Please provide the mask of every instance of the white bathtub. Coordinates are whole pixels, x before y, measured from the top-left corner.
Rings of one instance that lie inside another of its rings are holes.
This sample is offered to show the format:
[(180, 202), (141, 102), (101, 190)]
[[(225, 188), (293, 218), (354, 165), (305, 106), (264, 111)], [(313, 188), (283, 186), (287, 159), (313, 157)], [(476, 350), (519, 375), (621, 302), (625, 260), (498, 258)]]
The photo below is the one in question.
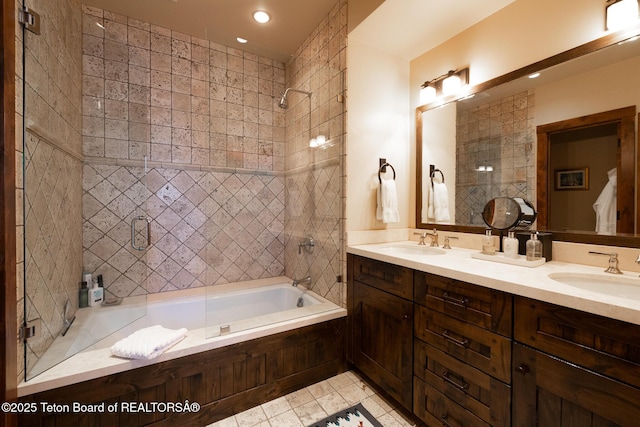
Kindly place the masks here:
[[(302, 287), (292, 287), (287, 277), (274, 278), (233, 284), (148, 295), (144, 297), (126, 298), (120, 306), (79, 309), (75, 320), (65, 337), (58, 337), (48, 352), (53, 359), (65, 360), (19, 386), (17, 393), (21, 396), (110, 374), (239, 342), (346, 316), (346, 310)], [(170, 329), (187, 328), (189, 333), (185, 339), (152, 361), (126, 360), (110, 355), (110, 347), (117, 341), (142, 328), (158, 324)], [(114, 318), (122, 325), (124, 318), (130, 324), (114, 332)], [(110, 335), (96, 343), (93, 337), (98, 333)], [(297, 307), (298, 298), (302, 298), (303, 306)]]

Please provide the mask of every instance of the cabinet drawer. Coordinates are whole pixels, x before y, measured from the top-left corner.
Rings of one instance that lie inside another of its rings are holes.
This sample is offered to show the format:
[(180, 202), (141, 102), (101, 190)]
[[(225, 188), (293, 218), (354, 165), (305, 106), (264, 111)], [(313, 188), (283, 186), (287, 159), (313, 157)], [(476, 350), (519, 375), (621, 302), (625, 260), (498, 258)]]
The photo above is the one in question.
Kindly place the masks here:
[(511, 340), (505, 337), (424, 307), (419, 305), (415, 305), (414, 335), (423, 341), (482, 371), (507, 383), (511, 381)]
[(413, 300), (413, 270), (400, 266), (395, 265), (357, 256), (353, 256), (353, 279), (357, 281), (406, 299)]
[(415, 302), (453, 317), (508, 337), (512, 336), (512, 299), (511, 295), (491, 289), (431, 274), (420, 272), (415, 272)]
[(572, 309), (521, 297), (515, 297), (515, 339), (520, 342), (592, 370), (640, 388), (640, 326)]
[(511, 394), (509, 386), (494, 378), (448, 355), (443, 352), (416, 339), (414, 343), (414, 374), (426, 382), (446, 397), (457, 403), (483, 420), (493, 425), (510, 426), (510, 406)]
[(460, 426), (469, 427), (491, 427), (485, 422), (446, 397), (441, 393), (418, 377), (414, 377), (414, 403), (413, 412), (416, 415), (429, 426), (433, 426), (456, 427)]

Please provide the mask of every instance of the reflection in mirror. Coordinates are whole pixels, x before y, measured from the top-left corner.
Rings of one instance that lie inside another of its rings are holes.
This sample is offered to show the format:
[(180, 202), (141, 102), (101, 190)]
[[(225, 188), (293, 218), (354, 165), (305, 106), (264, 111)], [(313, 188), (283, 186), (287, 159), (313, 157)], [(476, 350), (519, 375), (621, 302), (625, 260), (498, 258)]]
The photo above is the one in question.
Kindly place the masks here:
[[(555, 206), (556, 200), (545, 198), (540, 201), (541, 187), (541, 166), (547, 176), (561, 170), (554, 158), (541, 160), (537, 147), (536, 130), (541, 126), (565, 120), (579, 120), (585, 116), (640, 104), (640, 85), (634, 77), (640, 74), (640, 42), (617, 43), (624, 39), (621, 33), (608, 36), (512, 73), (472, 89), (474, 96), (436, 108), (432, 105), (418, 107), (416, 116), (418, 153), (417, 228), (432, 228), (435, 222), (425, 216), (428, 199), (428, 164), (434, 164), (446, 174), (451, 215), (450, 230), (483, 232), (482, 212), (487, 201), (497, 197), (517, 197), (532, 201), (540, 213), (535, 229), (553, 231), (557, 239), (582, 242), (603, 242), (596, 233), (596, 221), (593, 205), (606, 184), (610, 164), (584, 164), (576, 169), (607, 170), (598, 176), (593, 198), (586, 203), (591, 206), (588, 219), (584, 220), (585, 209), (575, 210), (570, 201), (564, 201), (566, 207)], [(630, 211), (631, 229), (616, 229), (618, 237), (634, 236), (636, 218), (635, 207)], [(640, 239), (610, 238), (606, 244), (640, 247)], [(548, 221), (547, 212), (566, 213), (562, 226)], [(633, 151), (626, 155), (635, 173), (638, 153)], [(637, 198), (635, 191), (637, 177), (630, 181), (632, 205)], [(538, 79), (528, 79), (528, 75), (542, 69)], [(547, 178), (546, 189), (553, 185), (553, 178)], [(635, 141), (635, 123), (630, 137)], [(570, 222), (579, 218), (583, 223)], [(511, 75), (519, 78), (510, 81)], [(586, 145), (577, 150), (587, 150)]]
[(508, 230), (517, 228), (528, 229), (533, 223), (536, 217), (536, 213), (531, 203), (521, 198), (501, 197), (497, 197), (488, 201), (483, 210), (482, 217), (485, 223), (493, 229), (500, 230)]

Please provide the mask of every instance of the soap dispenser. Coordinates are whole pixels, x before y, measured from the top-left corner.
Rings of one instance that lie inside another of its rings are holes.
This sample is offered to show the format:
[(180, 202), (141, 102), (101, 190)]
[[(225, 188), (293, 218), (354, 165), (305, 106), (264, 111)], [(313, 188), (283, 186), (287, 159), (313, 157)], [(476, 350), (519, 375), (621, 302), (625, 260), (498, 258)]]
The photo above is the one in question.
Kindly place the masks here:
[(481, 253), (485, 255), (495, 255), (495, 247), (493, 241), (493, 239), (491, 233), (491, 229), (487, 229), (486, 232), (485, 236), (482, 237), (482, 248)]
[(542, 242), (538, 239), (537, 232), (532, 232), (530, 239), (526, 243), (526, 261), (534, 261), (538, 260), (542, 258)]
[(515, 237), (515, 233), (513, 230), (509, 230), (507, 236), (503, 238), (503, 247), (504, 257), (509, 258), (517, 259), (519, 256), (518, 251), (519, 245), (519, 241)]

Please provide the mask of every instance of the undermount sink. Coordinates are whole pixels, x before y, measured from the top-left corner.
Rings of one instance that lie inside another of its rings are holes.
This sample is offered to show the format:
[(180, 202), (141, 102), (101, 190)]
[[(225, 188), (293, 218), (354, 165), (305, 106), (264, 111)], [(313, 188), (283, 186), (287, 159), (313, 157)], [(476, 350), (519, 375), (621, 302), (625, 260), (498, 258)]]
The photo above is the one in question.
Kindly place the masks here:
[(386, 246), (382, 248), (384, 250), (390, 253), (393, 253), (407, 255), (441, 255), (446, 253), (446, 251), (442, 249), (435, 247), (419, 245), (417, 244), (398, 244)]
[(595, 292), (636, 300), (640, 300), (640, 278), (613, 274), (607, 275), (580, 273), (552, 273), (547, 276), (551, 279), (566, 285)]

